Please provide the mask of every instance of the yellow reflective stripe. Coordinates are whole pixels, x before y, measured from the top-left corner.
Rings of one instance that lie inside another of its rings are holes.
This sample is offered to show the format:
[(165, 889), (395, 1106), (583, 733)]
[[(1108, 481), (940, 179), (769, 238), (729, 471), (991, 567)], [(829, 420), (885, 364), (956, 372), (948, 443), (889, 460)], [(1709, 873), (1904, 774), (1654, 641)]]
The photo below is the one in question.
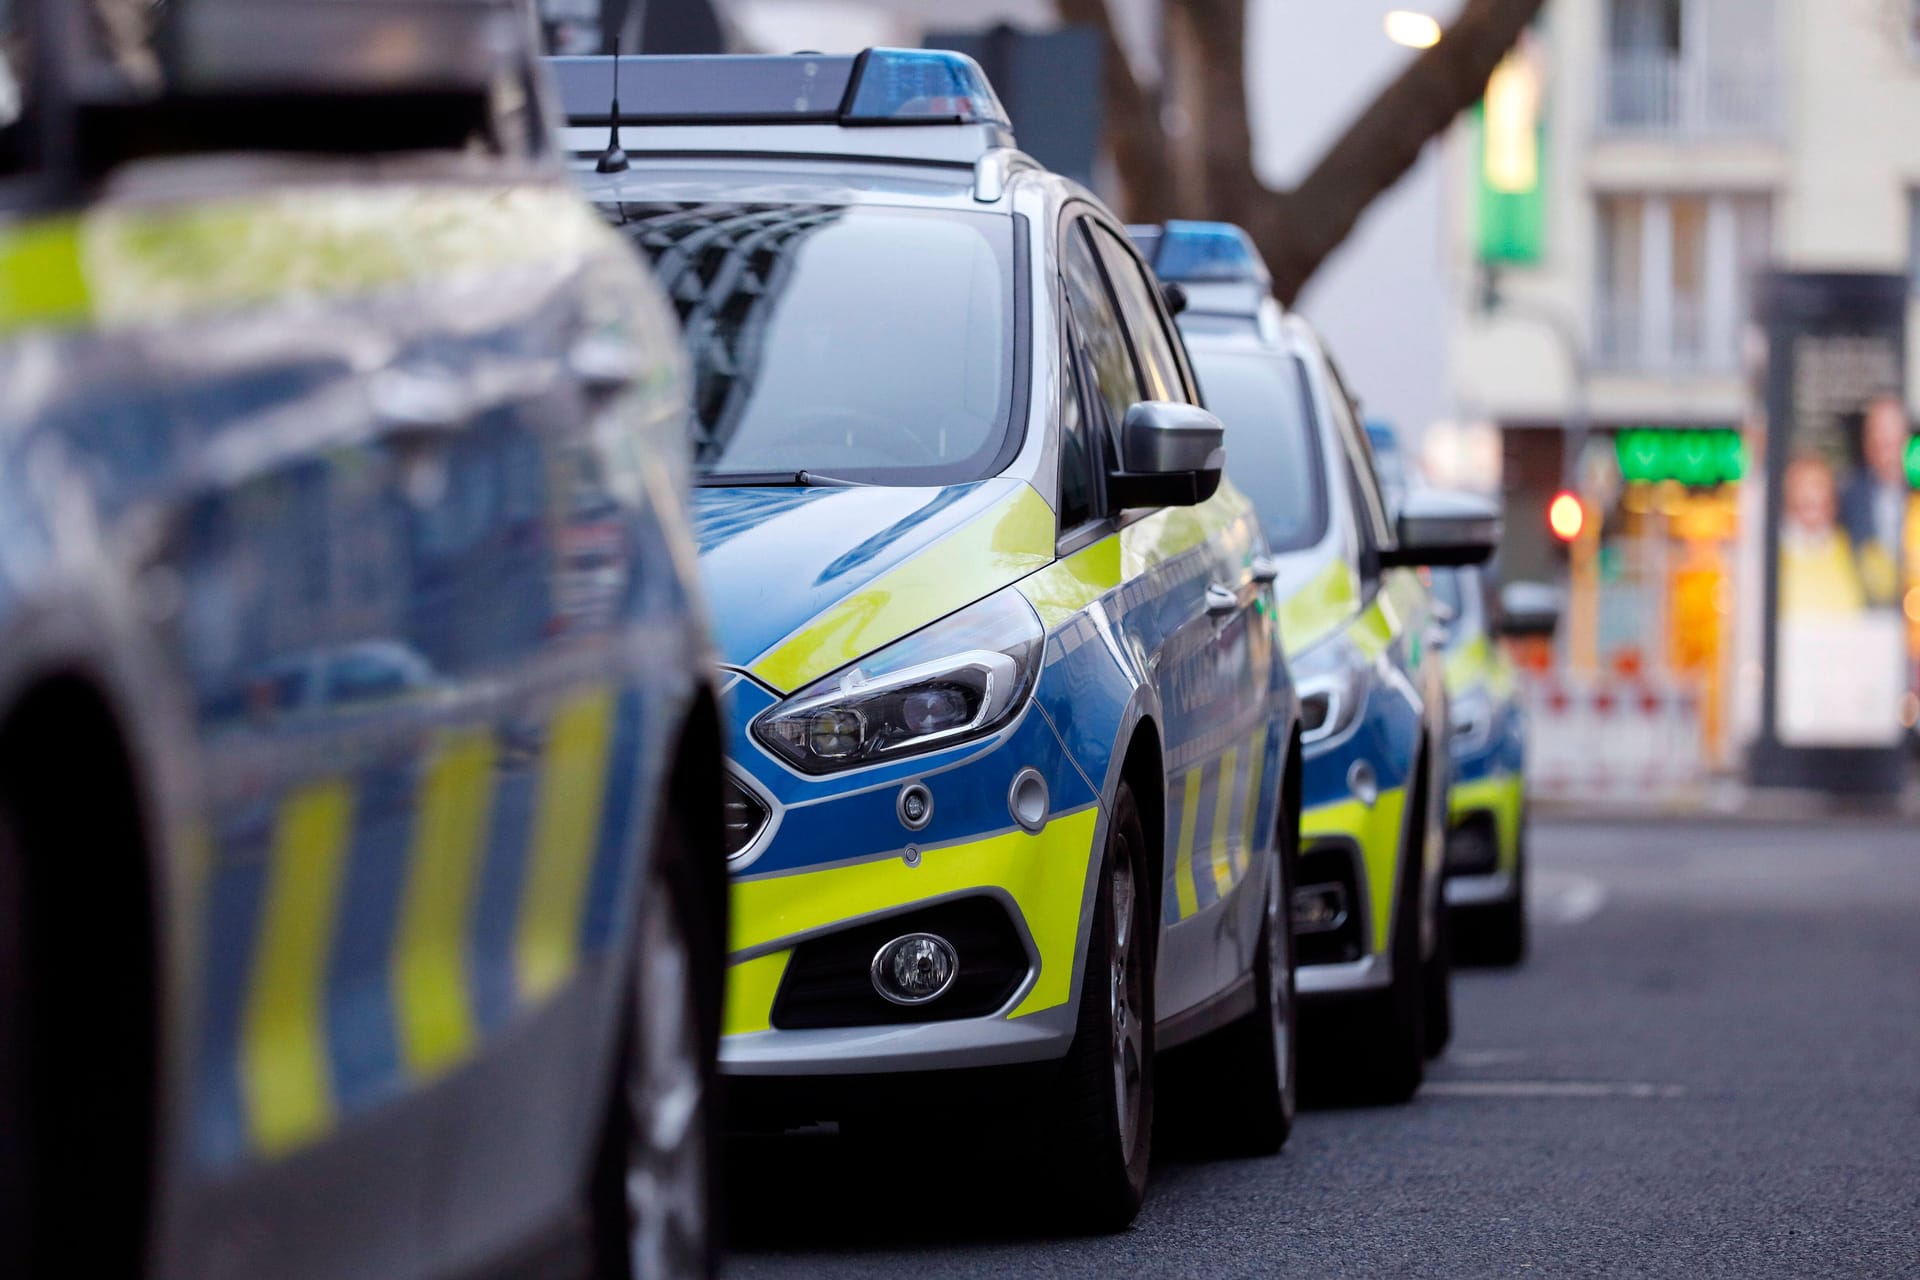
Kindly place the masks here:
[(1034, 607), (1047, 631), (1051, 631), (1108, 593), (1118, 588), (1122, 581), (1121, 535), (1113, 533), (1030, 575), (1019, 583), (1019, 590)]
[(1450, 691), (1459, 691), (1492, 676), (1493, 660), (1491, 647), (1485, 635), (1475, 635), (1466, 642), (1448, 652), (1445, 661), (1445, 680)]
[(0, 232), (0, 328), (11, 320), (33, 318), (47, 322), (70, 321), (86, 315), (89, 305), (88, 289), (81, 266), (77, 222), (69, 217), (28, 223)]
[(612, 719), (613, 695), (602, 689), (573, 696), (554, 712), (543, 759), (527, 881), (517, 926), (515, 953), (519, 994), (525, 1000), (538, 1000), (570, 978), (577, 960), (579, 921), (600, 820)]
[(1243, 846), (1249, 849), (1255, 848), (1263, 833), (1257, 828), (1261, 797), (1260, 787), (1264, 770), (1265, 747), (1269, 729), (1264, 723), (1253, 736), (1249, 760), (1249, 780), (1245, 813)]
[(1193, 846), (1199, 806), (1200, 768), (1196, 766), (1185, 775), (1174, 875), (1179, 918), (1184, 919), (1194, 915), (1198, 909), (1196, 888), (1193, 875)]
[(1382, 791), (1371, 809), (1354, 799), (1309, 808), (1301, 819), (1303, 847), (1310, 847), (1314, 838), (1331, 835), (1351, 837), (1360, 847), (1367, 881), (1366, 890), (1371, 909), (1374, 953), (1383, 953), (1388, 949), (1393, 905), (1397, 884), (1402, 826), (1407, 794), (1403, 787)]
[(1449, 821), (1456, 821), (1473, 812), (1485, 811), (1493, 813), (1497, 827), (1499, 869), (1511, 872), (1517, 867), (1520, 826), (1524, 805), (1524, 779), (1519, 773), (1507, 772), (1468, 782), (1455, 782), (1450, 790)]
[(1358, 597), (1358, 588), (1352, 571), (1343, 558), (1334, 557), (1309, 579), (1279, 602), (1278, 610), (1281, 638), (1289, 653), (1300, 652), (1340, 627), (1354, 611)]
[(1092, 806), (1053, 818), (1038, 834), (1015, 831), (964, 844), (924, 850), (916, 867), (896, 857), (785, 875), (737, 880), (732, 887), (731, 947), (736, 953), (927, 899), (975, 888), (993, 888), (1010, 895), (1023, 918), (1040, 956), (1040, 971), (1034, 986), (1011, 1014), (1016, 1017), (1061, 1005), (1069, 998), (1082, 908), (1098, 810)]
[[(1235, 531), (1250, 516), (1251, 505), (1225, 478), (1213, 497), (1198, 506), (1164, 508), (1122, 529), (1122, 576), (1130, 579), (1213, 538)], [(1239, 549), (1247, 540), (1245, 528), (1230, 549)]]
[(325, 1017), (326, 965), (340, 901), (351, 834), (353, 798), (347, 782), (336, 780), (315, 783), (290, 795), (282, 805), (271, 854), (253, 976), (242, 1029), (242, 1080), (249, 1127), (255, 1147), (268, 1156), (284, 1153), (322, 1135), (332, 1125), (334, 1109)]
[(1372, 604), (1357, 615), (1347, 627), (1347, 636), (1368, 660), (1379, 658), (1391, 645), (1396, 631), (1394, 617), (1385, 606), (1385, 592), (1377, 594)]
[(792, 954), (792, 950), (783, 950), (732, 964), (728, 969), (723, 1020), (723, 1035), (735, 1035), (770, 1030), (772, 1007)]
[(780, 690), (792, 691), (1021, 578), (1054, 559), (1055, 526), (1053, 510), (1029, 484), (1021, 483), (991, 508), (936, 543), (843, 598), (752, 663), (752, 673)]
[(1238, 771), (1238, 747), (1229, 747), (1220, 759), (1217, 775), (1216, 800), (1212, 836), (1212, 870), (1217, 896), (1225, 897), (1235, 881), (1235, 865), (1239, 857), (1236, 841), (1231, 830), (1233, 793)]
[(396, 1014), (400, 1052), (409, 1071), (418, 1077), (434, 1076), (465, 1057), (476, 1037), (469, 993), (466, 936), (489, 825), (495, 752), (492, 734), (482, 728), (444, 735), (428, 767), (422, 789), (394, 957)]
[(512, 185), (481, 191), (468, 184), (404, 186), (310, 185), (227, 199), (119, 206), (104, 204), (86, 213), (0, 227), (0, 330), (92, 320), (103, 325), (163, 323), (189, 315), (295, 297), (310, 299), (394, 287), (471, 268), (563, 260), (615, 244), (607, 228), (574, 192), (564, 184)]

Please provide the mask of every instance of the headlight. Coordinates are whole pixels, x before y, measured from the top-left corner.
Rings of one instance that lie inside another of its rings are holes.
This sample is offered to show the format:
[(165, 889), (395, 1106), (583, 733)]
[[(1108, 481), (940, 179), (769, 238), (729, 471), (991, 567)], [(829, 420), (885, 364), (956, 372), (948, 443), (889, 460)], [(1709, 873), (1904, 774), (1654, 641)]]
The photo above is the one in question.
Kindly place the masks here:
[(1483, 748), (1491, 737), (1495, 715), (1495, 705), (1485, 688), (1475, 688), (1453, 700), (1450, 705), (1451, 747), (1455, 754), (1470, 754)]
[(1343, 637), (1336, 636), (1306, 650), (1291, 663), (1301, 710), (1302, 743), (1309, 744), (1335, 737), (1345, 733), (1359, 719), (1366, 702), (1369, 665), (1363, 654)]
[(761, 715), (751, 727), (755, 738), (778, 757), (806, 773), (822, 774), (941, 748), (992, 733), (1014, 718), (1033, 686), (1044, 650), (1044, 631), (1034, 610), (1017, 591), (1006, 589), (802, 689)]

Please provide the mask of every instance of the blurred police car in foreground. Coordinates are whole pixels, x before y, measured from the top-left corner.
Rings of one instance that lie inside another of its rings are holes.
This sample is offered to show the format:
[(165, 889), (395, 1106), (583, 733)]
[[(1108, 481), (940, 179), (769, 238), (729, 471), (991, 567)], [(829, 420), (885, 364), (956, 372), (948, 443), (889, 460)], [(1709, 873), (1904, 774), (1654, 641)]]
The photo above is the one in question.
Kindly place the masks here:
[(925, 1116), (978, 1089), (979, 1112), (1033, 1152), (1045, 1195), (1081, 1224), (1117, 1228), (1136, 1213), (1148, 1173), (1158, 1052), (1190, 1041), (1214, 1069), (1194, 1073), (1194, 1101), (1218, 1112), (1242, 1148), (1277, 1149), (1292, 1120), (1295, 1045), (1287, 900), (1299, 798), (1296, 711), (1272, 625), (1271, 566), (1251, 505), (1222, 479), (1221, 426), (1203, 408), (1155, 280), (1095, 198), (1016, 151), (1003, 110), (976, 65), (959, 55), (874, 49), (856, 57), (622, 58), (617, 128), (612, 60), (557, 61), (586, 189), (647, 254), (680, 312), (693, 356), (701, 426), (698, 540), (731, 684), (730, 846), (734, 921), (723, 1061), (744, 1120)]
[(492, 2), (12, 0), (0, 42), (23, 108), (0, 116), (0, 1026), (0, 1276), (451, 1277), (566, 1252), (602, 1277), (710, 1272), (711, 1086), (724, 934), (717, 698), (696, 613), (685, 499), (686, 384), (672, 316), (640, 264), (569, 185), (554, 152), (526, 15)]
[(1368, 1099), (1405, 1100), (1421, 1082), (1426, 1057), (1441, 1051), (1450, 1033), (1450, 960), (1440, 888), (1449, 772), (1446, 697), (1432, 601), (1416, 568), (1485, 560), (1499, 530), (1494, 511), (1470, 499), (1430, 493), (1410, 495), (1397, 517), (1390, 516), (1364, 429), (1335, 366), (1310, 326), (1275, 303), (1264, 263), (1244, 231), (1228, 224), (1173, 222), (1133, 230), (1163, 278), (1180, 286), (1187, 302), (1180, 319), (1206, 401), (1226, 423), (1233, 477), (1252, 497), (1277, 561), (1281, 633), (1301, 697), (1305, 750), (1303, 844), (1293, 905), (1303, 1006), (1310, 1015), (1308, 1061), (1326, 1067), (1330, 1083)]

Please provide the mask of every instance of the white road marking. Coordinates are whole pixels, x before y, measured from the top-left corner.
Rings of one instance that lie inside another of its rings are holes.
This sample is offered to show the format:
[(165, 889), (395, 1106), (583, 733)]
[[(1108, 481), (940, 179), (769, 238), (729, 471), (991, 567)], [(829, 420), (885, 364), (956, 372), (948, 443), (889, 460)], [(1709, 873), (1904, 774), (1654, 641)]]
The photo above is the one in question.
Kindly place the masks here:
[(1598, 879), (1578, 874), (1542, 872), (1536, 876), (1531, 904), (1537, 918), (1546, 923), (1557, 925), (1578, 925), (1590, 920), (1602, 910), (1608, 898), (1607, 888)]
[(1561, 1098), (1592, 1099), (1599, 1098), (1670, 1099), (1685, 1096), (1684, 1086), (1642, 1082), (1547, 1081), (1444, 1080), (1428, 1082), (1421, 1092), (1438, 1096), (1481, 1098)]
[(1514, 1049), (1449, 1049), (1447, 1056), (1448, 1062), (1453, 1065), (1466, 1067), (1498, 1065), (1522, 1061), (1529, 1056), (1526, 1051)]

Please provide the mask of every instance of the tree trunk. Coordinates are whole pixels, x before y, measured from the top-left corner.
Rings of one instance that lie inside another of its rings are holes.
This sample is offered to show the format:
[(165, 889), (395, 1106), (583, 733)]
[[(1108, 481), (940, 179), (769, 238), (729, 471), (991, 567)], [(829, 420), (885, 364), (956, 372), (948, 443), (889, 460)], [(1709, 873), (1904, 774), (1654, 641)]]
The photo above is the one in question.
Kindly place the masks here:
[(1193, 56), (1175, 58), (1173, 69), (1201, 76), (1197, 90), (1178, 99), (1201, 107), (1178, 139), (1165, 136), (1153, 97), (1138, 84), (1115, 39), (1105, 0), (1059, 0), (1063, 20), (1096, 24), (1106, 37), (1108, 135), (1126, 192), (1124, 208), (1133, 219), (1159, 220), (1178, 214), (1187, 203), (1173, 187), (1170, 149), (1200, 148), (1205, 206), (1212, 216), (1241, 224), (1254, 237), (1273, 272), (1275, 295), (1292, 306), (1310, 278), (1353, 229), (1367, 208), (1411, 169), (1425, 146), (1481, 97), (1492, 72), (1541, 8), (1544, 0), (1470, 0), (1436, 46), (1422, 52), (1367, 106), (1296, 188), (1282, 192), (1266, 188), (1254, 170), (1246, 88), (1246, 0), (1166, 0), (1177, 46), (1190, 41)]

